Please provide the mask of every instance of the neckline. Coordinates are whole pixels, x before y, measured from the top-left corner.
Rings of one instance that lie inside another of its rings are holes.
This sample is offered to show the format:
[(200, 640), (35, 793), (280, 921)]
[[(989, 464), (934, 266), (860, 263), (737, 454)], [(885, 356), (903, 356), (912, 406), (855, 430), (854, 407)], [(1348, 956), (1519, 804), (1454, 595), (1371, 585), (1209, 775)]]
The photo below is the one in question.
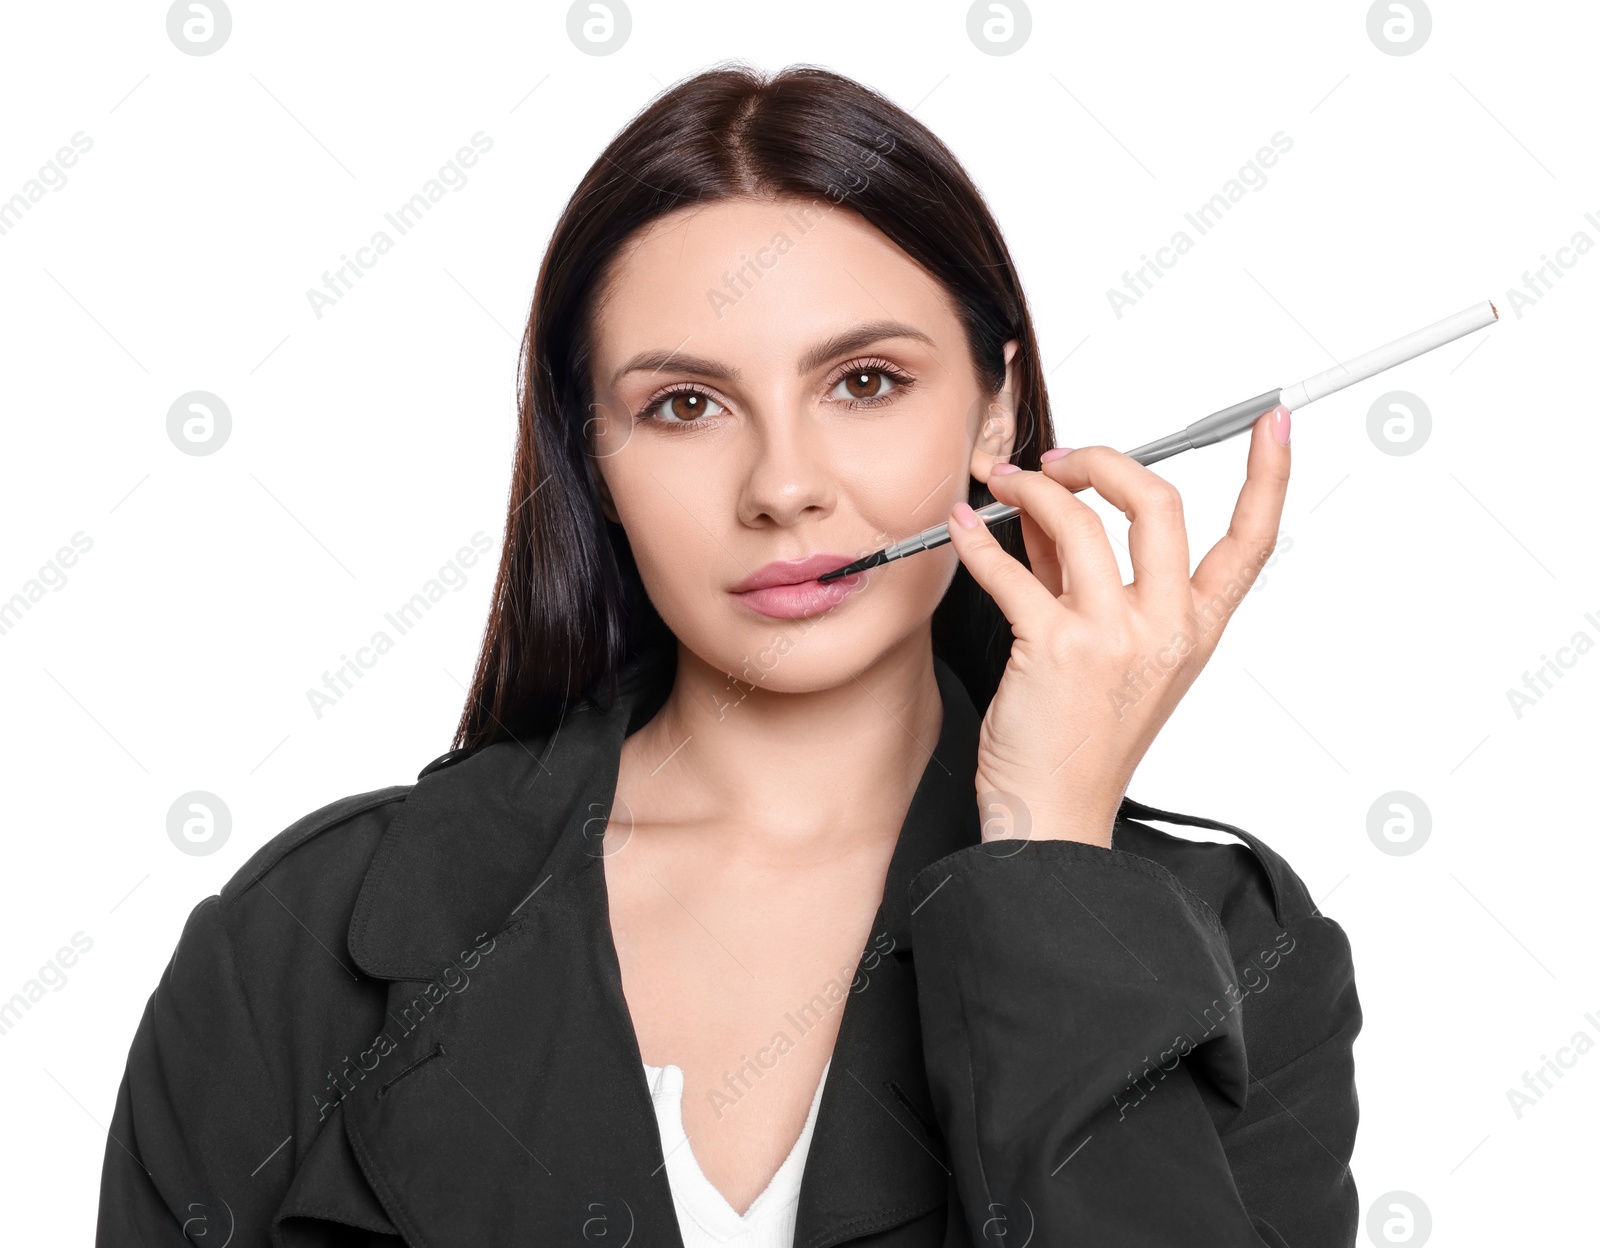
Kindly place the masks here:
[[(620, 697), (607, 707), (583, 703), (551, 730), (446, 755), (426, 768), (405, 799), (365, 872), (346, 940), (356, 965), (369, 976), (387, 980), (427, 979), (474, 935), (509, 931), (522, 917), (531, 896), (549, 880), (578, 884), (602, 862), (593, 842), (596, 825), (615, 800), (622, 743), (657, 705), (643, 670), (630, 670)], [(910, 877), (931, 862), (981, 840), (981, 824), (972, 787), (980, 725), (976, 709), (954, 669), (936, 653), (932, 660), (942, 696), (943, 724), (902, 826), (885, 881), (883, 921), (896, 948), (910, 950)], [(470, 832), (472, 853), (461, 853), (464, 832)]]
[[(776, 1171), (742, 1214), (735, 1210), (724, 1194), (705, 1176), (682, 1123), (683, 1070), (675, 1064), (655, 1066), (641, 1060), (662, 1140), (666, 1170), (675, 1205), (718, 1239), (733, 1240), (769, 1223), (797, 1204), (805, 1165), (832, 1059), (830, 1054), (814, 1092), (804, 1125)], [(662, 1101), (670, 1105), (670, 1112), (663, 1114), (659, 1108)]]
[[(941, 694), (942, 718), (937, 739), (907, 810), (890, 859), (872, 930), (887, 936), (890, 948), (911, 950), (909, 877), (930, 861), (981, 839), (976, 803), (968, 785), (975, 764), (979, 717), (955, 670), (936, 654), (932, 660)], [(637, 1028), (623, 988), (620, 960), (611, 919), (611, 903), (604, 851), (591, 847), (587, 833), (561, 842), (546, 864), (552, 873), (575, 881), (595, 917), (597, 969), (613, 1024), (627, 1040), (642, 1077), (627, 1094), (637, 1105), (640, 1099), (659, 1132), (650, 1068), (643, 1060)], [(604, 715), (609, 730), (605, 772), (594, 779), (590, 811), (613, 809), (619, 782), (622, 744), (654, 715), (670, 691), (670, 681), (652, 682), (649, 667), (641, 662), (632, 666), (622, 682), (621, 697)], [(748, 1230), (748, 1226), (696, 1164), (690, 1170), (716, 1197), (713, 1216), (728, 1224), (720, 1234), (725, 1239)], [(831, 1054), (804, 1129), (833, 1140), (837, 1124), (820, 1121), (820, 1106)], [(669, 1151), (684, 1139), (679, 1108), (676, 1137), (669, 1143), (662, 1141), (663, 1167), (670, 1174)], [(794, 1190), (797, 1219), (805, 1168), (802, 1162)], [(853, 993), (846, 999), (839, 1035), (844, 1037)], [(964, 795), (953, 804), (944, 801), (953, 789)]]

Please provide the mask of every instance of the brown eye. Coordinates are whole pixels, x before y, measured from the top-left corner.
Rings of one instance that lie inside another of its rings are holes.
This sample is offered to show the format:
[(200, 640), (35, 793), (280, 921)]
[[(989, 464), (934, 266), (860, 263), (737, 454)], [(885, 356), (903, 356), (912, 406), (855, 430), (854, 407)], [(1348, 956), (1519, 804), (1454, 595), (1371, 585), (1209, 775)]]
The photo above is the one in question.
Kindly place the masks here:
[(692, 390), (677, 390), (664, 395), (652, 402), (640, 415), (640, 420), (652, 420), (656, 423), (669, 426), (692, 424), (711, 414), (722, 411), (722, 405), (716, 400), (705, 394)]
[(870, 369), (853, 372), (842, 380), (851, 396), (860, 399), (877, 397), (879, 386), (887, 378), (881, 373)]
[(669, 397), (666, 401), (666, 412), (672, 419), (685, 421), (697, 419), (708, 409), (708, 403), (704, 396), (693, 392), (680, 392)]
[(845, 401), (871, 404), (883, 401), (895, 390), (903, 388), (903, 383), (886, 369), (878, 366), (853, 369), (835, 383), (835, 397)]

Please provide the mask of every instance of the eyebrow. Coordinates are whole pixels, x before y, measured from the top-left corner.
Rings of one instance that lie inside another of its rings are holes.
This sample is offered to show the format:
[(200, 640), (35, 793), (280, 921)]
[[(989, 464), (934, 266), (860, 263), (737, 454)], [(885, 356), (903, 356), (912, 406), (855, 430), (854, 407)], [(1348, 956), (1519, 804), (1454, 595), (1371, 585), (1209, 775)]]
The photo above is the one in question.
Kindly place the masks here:
[[(803, 376), (835, 357), (889, 338), (906, 338), (921, 342), (931, 347), (937, 346), (931, 336), (911, 325), (893, 320), (878, 320), (863, 323), (839, 333), (808, 350), (801, 358), (797, 367), (797, 375)], [(613, 374), (611, 381), (613, 386), (626, 374), (638, 371), (659, 371), (670, 365), (679, 370), (709, 377), (726, 382), (739, 380), (742, 371), (713, 359), (670, 351), (655, 350), (642, 352), (632, 357)]]

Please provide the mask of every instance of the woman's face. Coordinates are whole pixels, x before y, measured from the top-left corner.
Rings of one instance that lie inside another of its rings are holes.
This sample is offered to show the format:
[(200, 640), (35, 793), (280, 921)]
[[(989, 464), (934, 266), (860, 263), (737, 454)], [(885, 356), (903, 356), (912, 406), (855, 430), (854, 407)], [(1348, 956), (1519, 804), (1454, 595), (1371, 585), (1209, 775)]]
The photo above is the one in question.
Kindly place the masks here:
[[(950, 545), (822, 586), (814, 576), (948, 519), (950, 508), (1012, 450), (1015, 341), (1007, 344), (1008, 381), (998, 396), (983, 392), (953, 306), (935, 279), (855, 213), (829, 202), (735, 200), (678, 210), (647, 227), (614, 261), (597, 308), (591, 369), (596, 403), (588, 428), (607, 516), (624, 526), (651, 601), (680, 642), (709, 665), (743, 680), (791, 693), (842, 684), (927, 628), (959, 562)], [(745, 589), (763, 574), (800, 585)], [(812, 566), (783, 567), (821, 556)]]

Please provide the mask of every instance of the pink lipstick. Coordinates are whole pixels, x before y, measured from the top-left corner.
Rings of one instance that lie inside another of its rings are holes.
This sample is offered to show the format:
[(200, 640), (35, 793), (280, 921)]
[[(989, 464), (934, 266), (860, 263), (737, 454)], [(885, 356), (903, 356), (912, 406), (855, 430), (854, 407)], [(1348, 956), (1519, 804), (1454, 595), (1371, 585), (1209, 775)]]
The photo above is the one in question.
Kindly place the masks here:
[(822, 584), (816, 578), (823, 573), (843, 566), (850, 561), (850, 556), (822, 552), (800, 560), (774, 561), (762, 566), (730, 590), (744, 604), (759, 614), (771, 618), (794, 619), (820, 614), (835, 607), (852, 592), (865, 584), (866, 576), (859, 573)]

